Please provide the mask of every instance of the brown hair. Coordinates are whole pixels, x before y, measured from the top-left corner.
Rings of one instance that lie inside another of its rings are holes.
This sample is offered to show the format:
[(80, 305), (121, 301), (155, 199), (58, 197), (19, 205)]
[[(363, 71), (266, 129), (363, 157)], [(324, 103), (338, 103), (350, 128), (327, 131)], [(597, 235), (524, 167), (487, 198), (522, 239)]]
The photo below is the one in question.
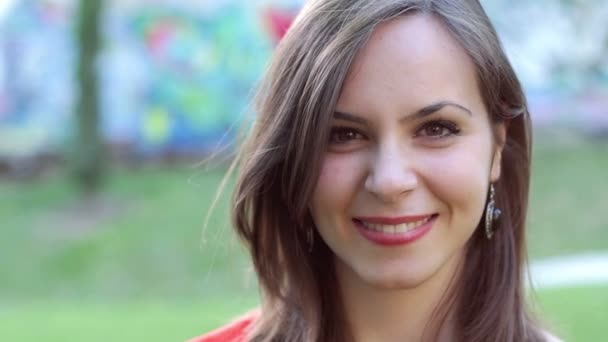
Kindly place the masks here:
[(526, 311), (523, 286), (523, 273), (526, 264), (524, 232), (527, 208), (530, 171), (530, 122), (525, 98), (518, 80), (501, 47), (495, 31), (479, 2), (472, 0), (309, 0), (277, 48), (258, 93), (255, 104), (256, 122), (237, 159), (240, 170), (233, 199), (233, 224), (250, 251), (262, 292), (263, 314), (251, 336), (252, 341), (351, 341), (333, 267), (333, 253), (316, 233), (314, 249), (309, 253), (306, 232), (313, 224), (308, 207), (319, 173), (321, 160), (328, 138), (329, 125), (343, 82), (356, 55), (378, 24), (410, 13), (427, 13), (437, 17), (465, 49), (475, 64), (479, 86), (487, 111), (494, 122), (509, 121), (502, 161), (502, 176), (496, 184), (497, 205), (504, 212), (492, 240), (486, 240), (481, 223), (468, 243), (463, 271), (455, 281), (457, 288), (448, 301), (455, 309), (457, 341), (541, 341), (541, 333)]

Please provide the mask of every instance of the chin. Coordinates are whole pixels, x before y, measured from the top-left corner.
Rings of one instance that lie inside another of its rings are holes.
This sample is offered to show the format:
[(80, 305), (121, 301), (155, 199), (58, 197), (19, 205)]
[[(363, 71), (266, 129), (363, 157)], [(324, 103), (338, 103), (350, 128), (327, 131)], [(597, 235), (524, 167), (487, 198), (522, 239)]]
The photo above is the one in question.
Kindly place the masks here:
[(421, 273), (427, 273), (425, 272), (410, 272), (407, 274), (373, 274), (361, 275), (361, 278), (370, 286), (379, 290), (403, 290), (416, 288), (427, 281), (431, 276)]

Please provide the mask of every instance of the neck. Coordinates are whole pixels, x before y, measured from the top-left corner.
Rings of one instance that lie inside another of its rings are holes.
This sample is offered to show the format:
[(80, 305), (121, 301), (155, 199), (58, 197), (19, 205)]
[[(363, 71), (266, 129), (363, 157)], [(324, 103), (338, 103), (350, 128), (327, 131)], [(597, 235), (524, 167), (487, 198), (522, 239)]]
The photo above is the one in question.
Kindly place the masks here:
[(336, 269), (348, 323), (349, 323), (354, 341), (397, 341), (401, 342), (434, 340), (436, 336), (438, 341), (452, 341), (454, 335), (453, 310), (444, 305), (453, 302), (448, 297), (452, 280), (460, 273), (459, 261), (462, 259), (455, 257), (427, 280), (411, 288), (399, 289), (376, 287), (363, 281), (348, 268), (343, 265), (337, 265)]

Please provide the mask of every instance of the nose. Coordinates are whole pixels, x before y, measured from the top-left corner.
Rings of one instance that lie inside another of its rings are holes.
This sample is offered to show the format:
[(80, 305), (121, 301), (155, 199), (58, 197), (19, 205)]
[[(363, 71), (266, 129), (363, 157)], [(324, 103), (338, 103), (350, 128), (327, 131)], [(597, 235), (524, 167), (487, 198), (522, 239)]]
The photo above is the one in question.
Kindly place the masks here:
[(388, 203), (394, 203), (403, 196), (409, 193), (418, 186), (418, 176), (413, 167), (413, 158), (407, 156), (408, 153), (396, 146), (392, 148), (385, 148), (375, 155), (370, 161), (369, 171), (365, 183), (365, 189), (383, 202)]

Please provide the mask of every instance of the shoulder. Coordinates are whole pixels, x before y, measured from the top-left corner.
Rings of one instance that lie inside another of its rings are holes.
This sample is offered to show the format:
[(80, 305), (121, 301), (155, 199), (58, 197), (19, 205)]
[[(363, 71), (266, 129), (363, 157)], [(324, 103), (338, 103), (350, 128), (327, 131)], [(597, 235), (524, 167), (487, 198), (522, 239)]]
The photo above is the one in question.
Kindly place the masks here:
[(259, 315), (259, 310), (254, 310), (234, 320), (230, 323), (215, 330), (187, 341), (188, 342), (246, 342), (245, 339), (250, 328)]

